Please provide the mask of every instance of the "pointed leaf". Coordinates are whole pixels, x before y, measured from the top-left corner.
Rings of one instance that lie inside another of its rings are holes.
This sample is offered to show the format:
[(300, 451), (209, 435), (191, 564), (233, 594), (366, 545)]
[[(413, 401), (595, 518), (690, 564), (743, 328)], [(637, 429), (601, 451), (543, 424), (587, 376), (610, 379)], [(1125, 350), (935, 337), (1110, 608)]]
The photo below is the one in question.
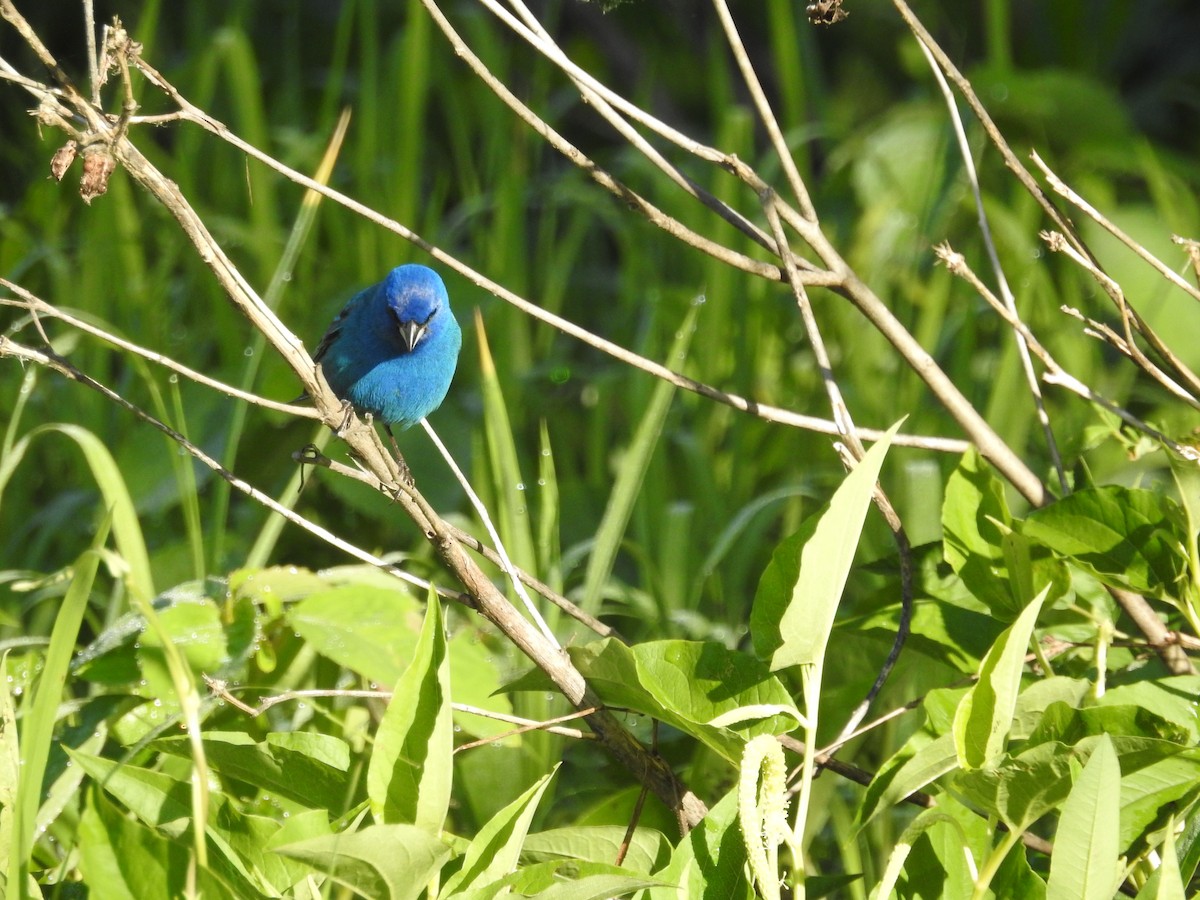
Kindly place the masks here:
[(967, 770), (987, 765), (1002, 754), (1013, 721), (1024, 663), (1035, 623), (1049, 589), (1047, 585), (1025, 609), (1013, 624), (1002, 633), (984, 659), (978, 681), (968, 692), (960, 703), (954, 720), (954, 735), (960, 765)]
[(799, 575), (792, 590), (791, 599), (780, 623), (781, 646), (772, 654), (771, 671), (795, 665), (821, 664), (833, 622), (851, 566), (881, 467), (892, 438), (900, 426), (899, 421), (869, 451), (838, 488), (809, 540), (801, 551)]
[(436, 835), (441, 831), (449, 807), (452, 775), (453, 731), (449, 664), (440, 603), (435, 593), (431, 592), (424, 623), (412, 662), (400, 678), (378, 730), (368, 770), (367, 784), (373, 815), (381, 822), (414, 824)]
[(425, 830), (409, 825), (374, 825), (356, 832), (323, 836), (276, 847), (274, 852), (305, 862), (361, 895), (382, 900), (415, 900), (425, 892), (431, 879), (451, 855), (451, 849)]
[(517, 799), (499, 812), (480, 829), (465, 853), (462, 866), (444, 885), (443, 892), (446, 896), (472, 886), (482, 886), (505, 876), (516, 869), (524, 841), (537, 806), (552, 777), (553, 772), (538, 781)]
[(1176, 503), (1159, 492), (1110, 485), (1081, 490), (1031, 513), (1021, 527), (1023, 533), (1089, 569), (1105, 583), (1156, 596), (1173, 592), (1185, 569), (1186, 560), (1182, 550), (1187, 544), (1185, 516)]
[(1055, 838), (1047, 890), (1048, 900), (1111, 900), (1117, 887), (1122, 867), (1118, 859), (1118, 830), (1120, 807), (1121, 773), (1116, 753), (1108, 736), (1102, 736), (1082, 772), (1076, 780), (1064, 804)]

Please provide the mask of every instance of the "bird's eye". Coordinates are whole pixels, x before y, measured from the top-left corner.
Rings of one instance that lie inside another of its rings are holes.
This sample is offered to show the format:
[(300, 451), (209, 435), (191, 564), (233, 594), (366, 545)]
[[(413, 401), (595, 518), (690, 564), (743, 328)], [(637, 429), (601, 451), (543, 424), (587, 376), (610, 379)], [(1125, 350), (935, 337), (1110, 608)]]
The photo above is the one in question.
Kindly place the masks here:
[(438, 307), (435, 306), (430, 312), (428, 316), (420, 324), (422, 328), (426, 327), (434, 316), (438, 311)]

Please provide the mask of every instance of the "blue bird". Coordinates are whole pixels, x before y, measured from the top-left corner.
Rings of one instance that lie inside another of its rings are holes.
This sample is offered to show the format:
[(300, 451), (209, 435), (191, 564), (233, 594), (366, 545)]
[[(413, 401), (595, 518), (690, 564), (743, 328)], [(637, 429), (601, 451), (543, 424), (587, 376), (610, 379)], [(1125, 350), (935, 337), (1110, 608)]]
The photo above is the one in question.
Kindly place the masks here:
[(452, 312), (446, 288), (440, 276), (428, 267), (411, 263), (395, 268), (380, 282), (361, 291), (347, 302), (319, 343), (314, 356), (336, 396), (384, 424), (390, 436), (392, 424), (406, 429), (438, 408), (447, 393), (456, 368), (462, 340), (461, 329)]

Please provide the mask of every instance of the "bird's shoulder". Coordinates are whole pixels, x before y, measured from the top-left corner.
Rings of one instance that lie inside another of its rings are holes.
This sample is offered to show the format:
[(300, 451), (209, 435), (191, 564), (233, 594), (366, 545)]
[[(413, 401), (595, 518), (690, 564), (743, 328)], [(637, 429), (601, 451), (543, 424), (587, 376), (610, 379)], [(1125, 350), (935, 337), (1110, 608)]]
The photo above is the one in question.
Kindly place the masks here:
[(314, 361), (319, 363), (342, 333), (347, 321), (351, 318), (369, 301), (376, 291), (377, 286), (372, 286), (353, 296), (343, 307), (333, 320), (318, 344), (313, 356)]

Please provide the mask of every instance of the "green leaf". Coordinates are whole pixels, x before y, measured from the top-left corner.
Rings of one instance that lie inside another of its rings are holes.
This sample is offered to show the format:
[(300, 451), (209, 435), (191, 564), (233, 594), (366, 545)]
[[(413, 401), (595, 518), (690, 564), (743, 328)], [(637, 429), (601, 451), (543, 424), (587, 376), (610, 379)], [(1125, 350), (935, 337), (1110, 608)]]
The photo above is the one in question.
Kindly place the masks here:
[[(224, 777), (237, 779), (267, 791), (295, 800), (306, 808), (337, 810), (344, 805), (348, 788), (349, 749), (345, 741), (317, 733), (270, 733), (261, 744), (243, 732), (205, 732), (201, 739), (210, 766)], [(190, 748), (186, 737), (160, 739), (151, 744), (155, 749), (190, 758)]]
[(473, 886), (483, 886), (508, 874), (517, 866), (524, 841), (537, 806), (552, 777), (552, 773), (541, 779), (487, 822), (472, 840), (463, 858), (462, 866), (444, 885), (443, 894), (447, 896)]
[[(759, 734), (781, 734), (793, 730), (802, 719), (788, 692), (762, 661), (714, 642), (664, 641), (642, 643), (631, 648), (614, 639), (607, 639), (567, 650), (575, 664), (601, 698), (609, 705), (629, 708), (647, 714), (701, 740), (731, 762), (739, 759), (746, 740)], [(750, 711), (749, 719), (724, 727), (713, 723), (723, 716), (737, 717)]]
[(449, 665), (440, 602), (431, 590), (424, 624), (411, 664), (401, 677), (378, 729), (368, 769), (367, 784), (373, 815), (381, 822), (414, 824), (436, 835), (441, 831), (450, 803), (452, 778), (453, 732)]
[(1044, 814), (1060, 805), (1068, 796), (1073, 779), (1072, 762), (1077, 766), (1086, 755), (1079, 747), (1072, 748), (1059, 744), (1043, 744), (997, 766), (960, 772), (955, 779), (956, 784), (966, 797), (989, 813), (1000, 817), (1011, 830), (1023, 831)]
[[(528, 835), (523, 846), (523, 858), (534, 862), (561, 859), (592, 860), (615, 860), (622, 846), (626, 844), (627, 830), (624, 826), (576, 826), (559, 828)], [(627, 849), (621, 867), (630, 872), (649, 874), (664, 866), (668, 861), (672, 848), (665, 835), (654, 829), (638, 827), (628, 839)]]
[(1159, 849), (1160, 865), (1153, 871), (1137, 897), (1141, 900), (1184, 900), (1187, 896), (1176, 848), (1175, 831), (1175, 822), (1173, 818), (1168, 822), (1163, 843)]
[[(785, 643), (779, 628), (791, 600), (793, 588), (799, 576), (801, 552), (812, 536), (822, 516), (828, 509), (828, 503), (815, 513), (804, 520), (797, 531), (780, 542), (773, 550), (771, 559), (761, 575), (750, 614), (750, 631), (755, 652), (761, 659), (769, 659)], [(884, 627), (894, 633), (894, 619), (888, 618)]]
[(1020, 900), (1044, 900), (1047, 894), (1045, 881), (1031, 868), (1028, 853), (1011, 851), (1005, 855), (1003, 862), (990, 883), (990, 895), (999, 898), (1020, 898)]
[[(961, 848), (966, 845), (961, 825), (954, 817), (937, 809), (925, 809), (905, 829), (893, 847), (879, 884), (872, 890), (872, 897), (887, 898), (892, 896), (910, 854), (917, 840), (933, 829), (950, 829), (958, 839), (957, 843)], [(934, 884), (927, 877), (920, 882), (925, 890), (936, 896), (958, 896), (946, 881)], [(949, 874), (943, 871), (940, 875), (944, 878)]]
[(954, 737), (960, 766), (965, 769), (973, 769), (990, 764), (1002, 753), (1012, 724), (1025, 658), (1036, 621), (1049, 586), (1034, 598), (1011, 626), (1002, 633), (984, 659), (978, 681), (962, 699), (955, 716)]
[(1155, 596), (1173, 593), (1185, 570), (1186, 560), (1182, 550), (1187, 544), (1187, 533), (1183, 514), (1178, 505), (1160, 493), (1117, 486), (1105, 486), (1081, 490), (1031, 513), (1021, 526), (1022, 533), (1085, 567), (1104, 583)]
[[(1151, 738), (1116, 735), (1095, 735), (1086, 737), (1071, 746), (1056, 741), (1040, 744), (1014, 757), (1007, 757), (992, 767), (960, 772), (955, 778), (955, 785), (970, 800), (989, 814), (999, 816), (1011, 828), (1022, 831), (1047, 812), (1060, 806), (1069, 794), (1076, 774), (1101, 740), (1111, 741), (1123, 771), (1122, 794), (1124, 799), (1125, 781), (1135, 778), (1135, 773), (1185, 752), (1181, 745)], [(1129, 795), (1130, 802), (1136, 804), (1148, 793), (1139, 786), (1139, 793)]]
[[(127, 817), (99, 792), (90, 791), (78, 825), (77, 844), (84, 881), (94, 893), (109, 900), (139, 900), (143, 898), (185, 896), (190, 862), (187, 846), (160, 836), (150, 829)], [(209, 898), (239, 898), (254, 895), (250, 884), (238, 880), (228, 882), (209, 870), (199, 868), (196, 874), (196, 894)]]
[(1003, 484), (977, 450), (973, 448), (966, 452), (947, 482), (942, 512), (945, 560), (959, 576), (972, 594), (1009, 621), (1020, 613), (1020, 605), (1014, 598), (1004, 557), (1003, 540), (1006, 531), (1012, 527), (1012, 518), (1005, 496)]
[(190, 824), (192, 812), (190, 782), (175, 778), (162, 772), (148, 770), (137, 766), (125, 765), (91, 754), (68, 750), (71, 759), (106, 792), (118, 800), (145, 824), (176, 837), (182, 834)]
[(229, 656), (221, 612), (214, 601), (197, 593), (173, 596), (170, 603), (157, 612), (159, 628), (145, 626), (138, 642), (137, 658), (146, 683), (146, 695), (158, 698), (172, 710), (178, 709), (179, 700), (165, 654), (164, 639), (172, 643), (195, 676), (202, 672), (219, 673), (225, 669)]
[(359, 831), (312, 838), (276, 847), (273, 852), (305, 862), (358, 894), (380, 900), (415, 900), (427, 890), (429, 882), (451, 855), (450, 848), (423, 829), (408, 825), (372, 825)]
[(746, 878), (746, 850), (737, 817), (737, 792), (736, 788), (725, 795), (691, 831), (678, 843), (666, 868), (656, 873), (656, 877), (678, 886), (653, 888), (648, 892), (650, 900), (678, 900), (682, 898), (720, 898), (724, 900), (752, 900), (757, 896)]
[(288, 610), (287, 619), (292, 628), (321, 654), (377, 684), (395, 685), (412, 655), (420, 628), (421, 612), (419, 604), (407, 590), (397, 586), (391, 589), (357, 584), (312, 594)]
[(16, 719), (16, 712), (13, 701), (13, 680), (9, 667), (9, 651), (5, 650), (0, 655), (0, 876), (0, 887), (11, 874), (9, 864), (13, 859), (13, 854), (21, 852), (21, 842), (17, 840), (14, 830), (14, 813), (17, 802), (17, 792), (21, 764)]
[[(990, 615), (937, 600), (914, 600), (910, 635), (905, 647), (905, 654), (920, 653), (931, 659), (967, 674), (976, 674), (983, 658), (1001, 630), (1001, 625)], [(894, 637), (897, 618), (898, 606), (890, 606), (865, 616), (839, 621), (838, 628), (858, 632), (869, 630), (886, 632), (886, 640), (890, 643)]]
[(1108, 736), (1102, 736), (1072, 788), (1064, 804), (1055, 837), (1047, 889), (1047, 900), (1111, 900), (1117, 886), (1123, 866), (1119, 860), (1118, 831), (1121, 791), (1121, 773), (1116, 753)]
[(661, 880), (633, 875), (624, 867), (592, 862), (578, 862), (562, 859), (524, 865), (517, 870), (482, 887), (454, 894), (455, 900), (494, 900), (494, 898), (512, 896), (580, 900), (604, 900), (609, 897), (623, 896), (639, 890), (665, 885)]
[(1120, 847), (1135, 851), (1149, 848), (1152, 844), (1152, 835), (1160, 831), (1176, 815), (1191, 807), (1200, 791), (1200, 762), (1192, 751), (1160, 760), (1123, 775), (1121, 782)]
[(921, 789), (957, 766), (957, 755), (953, 735), (946, 734), (923, 746), (896, 768), (885, 767), (872, 781), (864, 798), (860, 813), (861, 821), (865, 824), (879, 812), (900, 803), (914, 792)]
[(771, 656), (771, 671), (797, 665), (817, 665), (823, 661), (825, 649), (883, 461), (902, 420), (894, 425), (869, 451), (838, 488), (800, 554), (799, 573), (779, 627), (782, 644)]
[(529, 512), (529, 496), (520, 467), (519, 456), (500, 379), (497, 374), (482, 317), (476, 314), (476, 332), (480, 361), (480, 384), (483, 403), (483, 421), (487, 452), (486, 458), (489, 466), (495, 499), (490, 511), (513, 564), (527, 571), (535, 571), (536, 564)]
[(36, 816), (42, 797), (42, 788), (55, 727), (71, 660), (100, 560), (100, 552), (109, 534), (109, 518), (105, 517), (93, 538), (91, 547), (77, 559), (69, 586), (57, 614), (37, 686), (24, 711), (19, 731), (20, 769), (11, 821), (11, 844), (8, 850), (8, 885), (24, 885), (35, 840)]
[(1098, 702), (1103, 705), (1125, 705), (1145, 710), (1173, 723), (1186, 730), (1187, 736), (1183, 742), (1193, 746), (1200, 741), (1200, 712), (1195, 701), (1200, 692), (1200, 675), (1183, 675), (1136, 682), (1132, 684), (1110, 687)]

